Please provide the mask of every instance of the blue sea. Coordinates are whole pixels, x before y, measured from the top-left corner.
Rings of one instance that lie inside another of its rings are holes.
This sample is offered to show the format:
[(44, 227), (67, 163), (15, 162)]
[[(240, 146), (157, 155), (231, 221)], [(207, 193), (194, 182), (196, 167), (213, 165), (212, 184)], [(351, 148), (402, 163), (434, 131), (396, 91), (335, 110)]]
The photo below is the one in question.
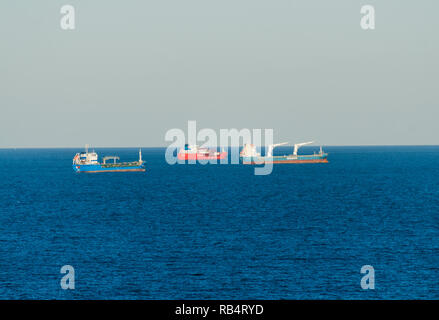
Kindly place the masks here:
[[(71, 165), (76, 149), (0, 149), (0, 299), (383, 299), (439, 299), (439, 146), (396, 147), (327, 147), (329, 164), (279, 164), (268, 176), (255, 176), (253, 166), (234, 165), (168, 165), (164, 157), (165, 149), (142, 148), (147, 171), (143, 173), (102, 173), (94, 174), (74, 173)], [(60, 285), (62, 265), (72, 265), (75, 271), (75, 290), (63, 290)], [(96, 149), (100, 156), (118, 154), (122, 161), (136, 161), (138, 149)], [(360, 271), (363, 265), (372, 265), (375, 271), (375, 290), (363, 290), (360, 284), (363, 275)], [(288, 153), (292, 150), (279, 148), (278, 153)], [(302, 153), (312, 152), (314, 148), (303, 148)]]

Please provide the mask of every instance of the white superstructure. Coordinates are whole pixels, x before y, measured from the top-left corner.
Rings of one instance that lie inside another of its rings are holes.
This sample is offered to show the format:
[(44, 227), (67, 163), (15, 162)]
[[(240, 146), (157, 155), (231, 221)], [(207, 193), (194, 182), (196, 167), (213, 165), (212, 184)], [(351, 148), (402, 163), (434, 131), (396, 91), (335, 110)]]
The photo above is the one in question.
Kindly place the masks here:
[(243, 150), (240, 152), (240, 156), (243, 157), (259, 157), (260, 155), (260, 153), (258, 153), (255, 145), (253, 144), (245, 144)]
[(97, 153), (93, 150), (92, 152), (88, 152), (88, 149), (89, 145), (86, 145), (85, 150), (85, 152), (77, 153), (73, 159), (73, 164), (79, 164), (83, 165), (94, 164), (98, 164), (98, 157)]

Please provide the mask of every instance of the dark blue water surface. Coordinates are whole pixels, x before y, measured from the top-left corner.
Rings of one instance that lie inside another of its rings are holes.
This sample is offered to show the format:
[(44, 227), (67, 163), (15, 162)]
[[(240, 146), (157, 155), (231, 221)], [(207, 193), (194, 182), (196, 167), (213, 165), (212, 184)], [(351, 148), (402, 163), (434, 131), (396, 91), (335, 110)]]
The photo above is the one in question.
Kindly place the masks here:
[[(76, 174), (71, 167), (71, 160), (77, 149), (0, 149), (0, 298), (65, 299), (315, 299), (439, 298), (439, 147), (328, 147), (329, 164), (276, 164), (273, 173), (267, 176), (254, 176), (253, 166), (235, 165), (168, 165), (164, 158), (164, 149), (142, 149), (147, 165), (147, 173), (122, 173)], [(60, 286), (60, 267), (71, 264), (75, 269), (75, 290), (62, 290)], [(375, 290), (361, 290), (362, 265), (372, 265), (375, 270)], [(96, 149), (99, 155), (116, 154), (123, 160), (136, 160), (138, 149)]]

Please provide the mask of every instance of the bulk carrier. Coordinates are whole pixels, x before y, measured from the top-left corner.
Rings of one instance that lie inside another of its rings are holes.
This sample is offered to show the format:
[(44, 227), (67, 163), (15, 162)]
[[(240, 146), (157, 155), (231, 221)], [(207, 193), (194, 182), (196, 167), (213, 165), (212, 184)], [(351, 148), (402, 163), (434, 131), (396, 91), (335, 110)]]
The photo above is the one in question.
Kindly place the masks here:
[(313, 142), (307, 142), (295, 144), (293, 154), (289, 155), (279, 156), (273, 156), (273, 152), (274, 148), (280, 146), (288, 144), (287, 142), (276, 144), (269, 145), (267, 152), (265, 156), (261, 156), (257, 151), (255, 145), (251, 144), (246, 144), (240, 154), (243, 164), (253, 164), (276, 163), (327, 163), (328, 154), (323, 152), (322, 148), (320, 146), (320, 152), (308, 155), (299, 155), (298, 151), (301, 146), (308, 145), (314, 143)]
[[(77, 153), (73, 159), (73, 170), (76, 172), (86, 172), (90, 173), (105, 172), (145, 172), (145, 164), (142, 158), (142, 154), (140, 149), (139, 152), (139, 160), (132, 162), (124, 162), (118, 163), (119, 157), (115, 156), (107, 156), (103, 157), (102, 163), (98, 163), (98, 157), (97, 153), (93, 150), (92, 152), (88, 152), (88, 145), (86, 145), (85, 152)], [(113, 160), (113, 163), (107, 163), (108, 160)]]

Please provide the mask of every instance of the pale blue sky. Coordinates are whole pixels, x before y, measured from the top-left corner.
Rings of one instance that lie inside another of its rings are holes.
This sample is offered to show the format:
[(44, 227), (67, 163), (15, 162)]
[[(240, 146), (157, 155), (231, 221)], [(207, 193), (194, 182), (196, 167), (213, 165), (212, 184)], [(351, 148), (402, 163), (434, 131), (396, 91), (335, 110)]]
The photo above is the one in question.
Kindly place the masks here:
[[(82, 147), (86, 142), (96, 146), (165, 146), (164, 133), (171, 128), (186, 128), (188, 120), (197, 120), (198, 127), (223, 128), (274, 128), (276, 141), (296, 142), (314, 140), (323, 145), (403, 144), (438, 144), (439, 92), (438, 88), (439, 62), (439, 2), (431, 0), (414, 1), (304, 0), (204, 0), (132, 1), (74, 0), (18, 1), (10, 0), (0, 2), (0, 147)], [(365, 4), (376, 5), (376, 31), (363, 31), (360, 27), (360, 7)], [(71, 3), (76, 9), (76, 31), (60, 30), (60, 7)]]

